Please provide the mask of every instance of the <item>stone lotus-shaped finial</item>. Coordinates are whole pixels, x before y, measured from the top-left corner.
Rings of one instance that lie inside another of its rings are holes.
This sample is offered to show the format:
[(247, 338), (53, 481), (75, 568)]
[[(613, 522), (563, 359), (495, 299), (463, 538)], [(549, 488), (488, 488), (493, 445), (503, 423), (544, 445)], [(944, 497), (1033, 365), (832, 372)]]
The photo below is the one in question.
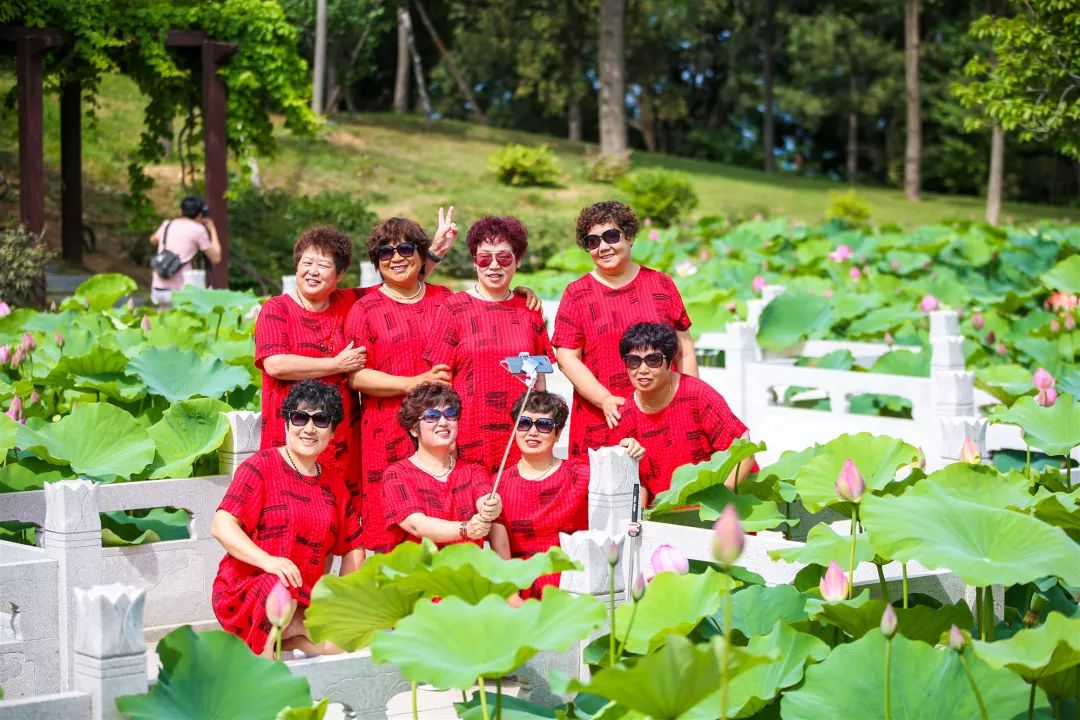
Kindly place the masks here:
[(84, 532), (99, 533), (101, 529), (96, 497), (97, 489), (94, 483), (84, 479), (45, 483), (44, 488), (46, 502), (45, 529), (56, 533), (67, 534)]
[(145, 652), (146, 648), (143, 631), (143, 614), (145, 590), (116, 583), (84, 589), (75, 587), (76, 633), (74, 648), (76, 653), (99, 658), (134, 655)]
[(229, 424), (229, 429), (222, 447), (222, 451), (235, 454), (252, 453), (257, 451), (260, 445), (262, 421), (261, 413), (250, 411), (233, 411), (226, 413)]

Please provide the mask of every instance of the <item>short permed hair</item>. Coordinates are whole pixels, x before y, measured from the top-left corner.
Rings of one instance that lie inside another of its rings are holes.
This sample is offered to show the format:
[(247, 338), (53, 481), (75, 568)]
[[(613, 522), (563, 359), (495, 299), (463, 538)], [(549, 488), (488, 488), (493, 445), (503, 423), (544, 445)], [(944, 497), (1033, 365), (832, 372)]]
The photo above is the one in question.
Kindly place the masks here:
[(331, 429), (334, 430), (342, 421), (344, 417), (343, 404), (341, 394), (337, 386), (312, 379), (305, 379), (297, 382), (292, 385), (283, 403), (281, 413), (283, 418), (287, 418), (290, 413), (303, 407), (311, 411), (321, 411), (327, 413), (331, 419)]
[(298, 268), (300, 260), (304, 253), (310, 249), (314, 249), (333, 259), (335, 270), (339, 275), (349, 268), (352, 259), (353, 245), (351, 238), (345, 233), (333, 226), (318, 226), (307, 229), (299, 236), (294, 244), (293, 259), (294, 268)]
[(662, 353), (665, 359), (670, 363), (676, 354), (677, 346), (677, 337), (673, 328), (667, 325), (659, 323), (638, 323), (629, 327), (624, 333), (619, 344), (619, 350), (620, 356), (625, 356), (635, 350), (643, 350), (651, 348)]
[(468, 231), (466, 241), (470, 253), (474, 258), (478, 251), (478, 247), (485, 241), (491, 241), (497, 243), (504, 240), (509, 243), (515, 258), (520, 259), (528, 248), (528, 234), (526, 228), (515, 216), (486, 216), (473, 224)]
[(396, 245), (406, 241), (416, 244), (421, 263), (421, 276), (423, 272), (424, 261), (431, 246), (432, 241), (418, 223), (410, 219), (399, 217), (391, 217), (381, 222), (373, 228), (366, 240), (366, 245), (370, 261), (378, 268), (379, 262), (377, 255), (377, 248), (381, 245)]
[(530, 412), (550, 414), (555, 423), (555, 433), (561, 432), (565, 425), (569, 415), (569, 409), (565, 401), (560, 396), (553, 393), (541, 391), (533, 391), (529, 396), (527, 404), (525, 404), (525, 392), (514, 403), (510, 412), (511, 422), (515, 422), (522, 412)]
[(611, 223), (618, 227), (626, 238), (631, 241), (635, 238), (639, 228), (637, 216), (630, 207), (618, 201), (609, 200), (594, 204), (583, 209), (579, 214), (576, 225), (576, 239), (579, 246), (584, 247), (584, 239), (593, 226)]
[(422, 415), (426, 410), (441, 406), (457, 409), (460, 414), (462, 406), (460, 395), (449, 386), (442, 383), (430, 382), (425, 382), (416, 386), (403, 398), (397, 414), (398, 423), (408, 431), (418, 424)]

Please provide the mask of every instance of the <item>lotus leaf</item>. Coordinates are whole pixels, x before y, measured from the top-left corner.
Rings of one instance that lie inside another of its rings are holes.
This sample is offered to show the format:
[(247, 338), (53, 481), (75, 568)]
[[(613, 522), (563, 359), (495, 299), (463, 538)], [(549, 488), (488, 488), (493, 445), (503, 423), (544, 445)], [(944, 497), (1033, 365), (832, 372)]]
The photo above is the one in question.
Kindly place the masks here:
[(1029, 480), (1020, 473), (1000, 474), (992, 466), (974, 465), (963, 462), (955, 462), (931, 474), (925, 481), (934, 483), (951, 495), (970, 502), (994, 508), (1011, 508), (1025, 511), (1036, 504), (1036, 498), (1029, 493)]
[[(832, 298), (833, 318), (835, 322), (845, 322), (861, 316), (873, 309), (882, 305), (883, 299), (877, 292), (861, 293), (855, 293), (841, 292), (835, 294)], [(845, 351), (835, 351), (840, 353), (849, 352)]]
[(221, 398), (226, 392), (250, 384), (250, 377), (245, 369), (228, 365), (217, 359), (207, 359), (190, 350), (172, 347), (168, 348), (148, 348), (132, 359), (127, 370), (129, 375), (135, 375), (146, 384), (152, 393), (162, 396), (171, 402), (198, 397)]
[(1067, 393), (1059, 396), (1051, 407), (1040, 407), (1031, 396), (1020, 397), (1011, 407), (994, 413), (990, 418), (991, 422), (1016, 424), (1024, 431), (1026, 442), (1033, 447), (1051, 455), (1064, 456), (1080, 443), (1080, 400)]
[(1046, 287), (1056, 290), (1069, 293), (1080, 293), (1080, 255), (1074, 254), (1060, 261), (1051, 269), (1042, 275), (1041, 280)]
[(0, 453), (5, 453), (9, 450), (15, 447), (16, 439), (19, 428), (19, 424), (5, 413), (0, 413)]
[[(908, 608), (893, 607), (898, 619), (897, 632), (908, 638), (933, 645), (937, 643), (943, 632), (947, 633), (952, 625), (963, 628), (972, 627), (973, 621), (971, 610), (961, 601), (956, 604), (937, 607), (915, 604)], [(886, 602), (880, 599), (868, 599), (860, 604), (836, 603), (821, 603), (816, 617), (827, 621), (852, 637), (857, 639), (869, 632), (878, 630)]]
[[(819, 720), (824, 717), (884, 718), (884, 690), (883, 686), (885, 639), (880, 632), (869, 632), (859, 640), (836, 647), (822, 663), (807, 668), (802, 686), (783, 695), (781, 702), (781, 713), (784, 720)], [(957, 654), (940, 651), (928, 644), (908, 639), (898, 633), (892, 640), (890, 709), (893, 720), (953, 720), (979, 717), (979, 709)], [(974, 658), (968, 658), (968, 664), (992, 720), (1011, 720), (1027, 710), (1028, 688), (1020, 678), (1005, 670), (995, 670)], [(1039, 692), (1036, 698), (1036, 708), (1047, 707), (1045, 694)]]
[(100, 345), (95, 345), (84, 354), (76, 355), (71, 348), (59, 358), (55, 366), (49, 373), (48, 382), (60, 386), (103, 393), (108, 398), (126, 402), (138, 399), (146, 394), (146, 386), (138, 379), (129, 377), (125, 373), (129, 360), (121, 350)]
[(29, 467), (30, 463), (21, 459), (18, 463), (10, 464), (0, 468), (0, 493), (42, 489), (47, 482), (55, 482), (66, 478), (65, 473), (50, 464), (48, 470), (42, 469), (36, 470)]
[(898, 349), (885, 353), (878, 358), (870, 368), (871, 372), (898, 375), (922, 377), (930, 377), (930, 352), (926, 350), (915, 352)]
[(1032, 391), (1032, 374), (1030, 370), (1015, 364), (1005, 364), (986, 367), (977, 368), (975, 372), (976, 385), (990, 394), (1000, 401), (1009, 404), (1013, 403), (1015, 399)]
[(131, 278), (121, 274), (99, 274), (93, 276), (79, 285), (75, 292), (74, 296), (63, 303), (63, 308), (76, 307), (83, 307), (85, 302), (88, 310), (97, 312), (109, 309), (125, 296), (133, 295), (138, 289), (137, 284)]
[[(501, 699), (494, 693), (486, 692), (487, 704), (489, 708), (495, 708), (497, 703), (501, 701), (501, 716), (503, 720), (542, 720), (549, 719), (553, 720), (557, 717), (554, 709), (526, 701), (512, 696), (504, 695)], [(475, 691), (467, 703), (454, 703), (460, 720), (483, 720), (483, 712), (478, 693)], [(496, 716), (492, 709), (492, 717)]]
[[(724, 593), (732, 587), (732, 581), (725, 575), (712, 570), (699, 574), (680, 575), (669, 572), (657, 574), (649, 584), (643, 597), (637, 604), (637, 611), (625, 646), (629, 652), (640, 654), (653, 651), (673, 635), (688, 635), (702, 619), (715, 613), (720, 606)], [(634, 606), (627, 602), (616, 609), (615, 619), (616, 637), (622, 642)]]
[[(740, 632), (748, 638), (769, 634), (777, 622), (792, 624), (807, 620), (806, 597), (795, 588), (789, 585), (779, 585), (770, 587), (756, 585), (735, 592), (732, 596), (732, 629)], [(714, 614), (710, 620), (721, 633), (724, 629), (723, 609)]]
[(757, 339), (759, 346), (767, 350), (780, 351), (790, 347), (815, 333), (828, 329), (832, 321), (832, 310), (828, 301), (820, 296), (791, 292), (786, 292), (772, 300), (765, 308), (760, 318)]
[(913, 309), (899, 305), (888, 305), (871, 311), (862, 317), (852, 322), (848, 328), (848, 335), (853, 338), (866, 337), (879, 338), (884, 332), (896, 330), (904, 321), (917, 319), (921, 317), (920, 313)]
[(173, 293), (172, 298), (173, 305), (179, 308), (190, 308), (198, 315), (203, 316), (220, 313), (230, 310), (245, 312), (254, 306), (259, 301), (252, 293), (226, 290), (201, 288), (193, 285), (188, 285)]
[(658, 494), (652, 507), (647, 513), (647, 517), (652, 518), (686, 505), (691, 495), (714, 485), (722, 484), (741, 461), (766, 448), (764, 443), (754, 443), (740, 439), (735, 441), (725, 450), (716, 452), (709, 460), (702, 463), (684, 465), (676, 469), (672, 476), (670, 489)]
[[(810, 528), (804, 545), (797, 547), (769, 550), (768, 554), (773, 559), (791, 563), (814, 564), (826, 567), (834, 561), (844, 567), (850, 562), (851, 535), (840, 535), (827, 524), (820, 523)], [(873, 561), (875, 554), (866, 533), (856, 533), (856, 563)]]
[(861, 519), (877, 552), (898, 561), (916, 560), (927, 568), (948, 568), (970, 585), (982, 587), (994, 584), (1021, 584), (1047, 575), (1060, 576), (1069, 584), (1080, 585), (1080, 547), (1061, 530), (1030, 516), (1011, 510), (991, 507), (959, 497), (934, 482), (921, 482), (900, 496), (868, 496), (863, 498)]
[(1034, 682), (1052, 693), (1080, 698), (1080, 676), (1074, 671), (1080, 664), (1080, 617), (1069, 618), (1057, 612), (1052, 612), (1047, 615), (1045, 623), (1039, 627), (1022, 629), (1010, 638), (991, 643), (974, 640), (973, 649), (978, 657), (994, 668), (1007, 668), (1016, 673), (1028, 683)]
[(1071, 493), (1042, 491), (1034, 497), (1036, 501), (1034, 513), (1037, 518), (1047, 523), (1063, 529), (1075, 540), (1080, 541), (1080, 486), (1076, 486)]
[(847, 459), (851, 459), (862, 476), (868, 491), (882, 491), (894, 480), (897, 469), (914, 461), (921, 455), (917, 449), (901, 440), (886, 436), (876, 436), (869, 433), (861, 433), (854, 435), (843, 434), (825, 444), (817, 454), (803, 465), (795, 479), (796, 487), (805, 506), (814, 513), (824, 508), (843, 501), (836, 495), (835, 484), (840, 471)]
[(727, 504), (735, 505), (745, 532), (755, 532), (772, 529), (782, 524), (795, 525), (800, 520), (787, 518), (779, 509), (776, 502), (769, 500), (763, 500), (752, 494), (737, 494), (722, 484), (718, 484), (692, 494), (689, 499), (689, 503), (702, 505), (699, 513), (702, 520), (711, 522), (719, 518)]
[(145, 512), (136, 511), (129, 513), (121, 511), (105, 512), (100, 514), (102, 526), (102, 544), (107, 547), (133, 545), (162, 541), (186, 539), (190, 537), (188, 526), (191, 517), (186, 510), (178, 509), (155, 508)]
[(284, 708), (278, 715), (275, 720), (322, 720), (326, 714), (330, 700), (324, 697), (316, 706), (297, 708)]
[(229, 430), (229, 425), (224, 413), (230, 410), (229, 406), (219, 401), (204, 398), (173, 403), (165, 412), (161, 420), (149, 428), (148, 432), (156, 447), (157, 453), (150, 479), (190, 477), (193, 465), (198, 458), (219, 448)]
[[(565, 651), (603, 623), (605, 615), (602, 602), (592, 595), (575, 596), (555, 588), (548, 588), (540, 601), (530, 599), (518, 608), (511, 608), (504, 598), (491, 595), (473, 606), (456, 597), (445, 598), (439, 603), (419, 602), (413, 613), (399, 622), (393, 632), (378, 632), (371, 643), (372, 656), (377, 663), (394, 662), (406, 679), (416, 682), (428, 682), (440, 688), (469, 688), (480, 676), (501, 676), (511, 671), (541, 651)], [(498, 642), (477, 642), (477, 638), (497, 638)]]
[(285, 707), (304, 707), (312, 705), (307, 679), (293, 676), (284, 664), (257, 657), (235, 634), (219, 631), (196, 633), (188, 626), (182, 626), (160, 640), (156, 649), (162, 663), (157, 682), (147, 694), (117, 697), (117, 708), (132, 720), (205, 720), (209, 718), (245, 718), (251, 720), (274, 720)]
[(128, 478), (139, 473), (154, 459), (154, 445), (144, 428), (126, 411), (117, 407), (101, 403), (88, 403), (81, 406), (57, 422), (45, 425), (39, 432), (25, 426), (20, 431), (17, 443), (23, 448), (54, 464), (69, 464), (77, 474), (100, 479)]
[(801, 357), (796, 360), (795, 365), (799, 367), (809, 367), (823, 369), (850, 370), (855, 364), (855, 359), (849, 350), (837, 350), (818, 357)]

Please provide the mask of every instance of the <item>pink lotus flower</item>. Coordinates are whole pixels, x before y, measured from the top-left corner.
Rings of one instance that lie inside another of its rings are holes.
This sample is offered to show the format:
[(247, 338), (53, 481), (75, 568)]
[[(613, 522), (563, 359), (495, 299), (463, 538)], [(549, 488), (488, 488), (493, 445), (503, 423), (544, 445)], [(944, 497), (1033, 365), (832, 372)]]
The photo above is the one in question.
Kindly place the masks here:
[(148, 315), (144, 315), (141, 321), (140, 325), (142, 332), (150, 332), (151, 328), (151, 323), (150, 319)]
[(762, 275), (758, 275), (753, 278), (751, 286), (754, 292), (759, 293), (766, 287), (767, 283), (766, 279)]
[(641, 600), (645, 592), (646, 586), (646, 582), (643, 574), (638, 572), (633, 580), (631, 588), (631, 597), (636, 602)]
[(689, 562), (686, 556), (678, 549), (668, 544), (662, 544), (653, 553), (651, 557), (651, 564), (654, 571), (657, 575), (663, 572), (673, 572), (680, 575), (684, 575), (689, 572)]
[(836, 561), (831, 561), (819, 585), (819, 589), (823, 599), (829, 602), (837, 602), (845, 599), (847, 595), (847, 580), (842, 569)]
[(845, 262), (851, 258), (853, 254), (853, 252), (851, 248), (845, 244), (841, 244), (834, 250), (828, 254), (829, 259), (835, 262)]
[(267, 617), (273, 626), (279, 629), (286, 627), (291, 620), (297, 605), (296, 601), (282, 582), (278, 580), (267, 597), (265, 606)]
[(11, 352), (10, 347), (6, 345), (2, 345), (0, 348), (0, 365), (6, 365), (10, 362), (11, 358)]
[(1050, 372), (1040, 366), (1034, 373), (1032, 381), (1034, 386), (1040, 390), (1047, 390), (1053, 388), (1055, 385), (1055, 379)]
[(849, 270), (849, 276), (851, 280), (856, 281), (860, 280), (862, 276), (862, 272), (857, 266), (852, 266)]
[(880, 623), (880, 632), (887, 638), (892, 638), (896, 632), (898, 619), (895, 612), (891, 604), (885, 607)]
[(1067, 330), (1071, 331), (1076, 328), (1076, 322), (1075, 318), (1071, 315), (1067, 315), (1064, 320), (1064, 326)]
[(37, 347), (36, 342), (30, 332), (25, 332), (22, 338), (20, 346), (26, 354), (31, 354)]
[(972, 325), (975, 330), (982, 330), (985, 324), (985, 320), (983, 315), (976, 313), (972, 318)]
[(718, 563), (724, 566), (731, 566), (741, 556), (745, 543), (745, 535), (736, 509), (734, 504), (728, 504), (714, 524), (713, 529), (713, 554)]
[(959, 454), (959, 461), (970, 464), (980, 464), (981, 460), (981, 454), (978, 445), (972, 437), (966, 435)]
[(925, 294), (920, 302), (920, 309), (925, 312), (930, 312), (936, 310), (941, 306), (937, 298), (930, 294)]
[(957, 626), (953, 624), (950, 629), (949, 634), (949, 644), (951, 648), (957, 652), (962, 653), (966, 646), (966, 640), (963, 634)]
[(6, 302), (0, 301), (0, 317), (4, 317), (11, 314), (12, 310), (10, 306)]
[(832, 297), (834, 295), (834, 291), (831, 289), (827, 289), (823, 291), (823, 297), (827, 299)]
[(16, 348), (11, 358), (11, 367), (15, 368), (21, 365), (24, 360), (25, 360), (26, 354), (21, 346)]
[(891, 259), (890, 265), (891, 269), (895, 271), (898, 271), (900, 267), (900, 263), (897, 259), (893, 259), (892, 261)]
[(660, 236), (659, 232), (655, 228), (649, 231), (648, 237), (650, 241), (655, 241), (659, 240)]
[(848, 458), (844, 463), (835, 484), (837, 495), (843, 500), (854, 503), (858, 503), (865, 492), (865, 482), (852, 460)]
[(737, 310), (737, 304), (734, 302), (728, 302), (726, 305), (726, 309), (731, 313), (735, 313)]
[(54, 342), (58, 348), (62, 348), (65, 342), (64, 336), (58, 330), (54, 336)]
[(24, 403), (18, 395), (14, 395), (11, 400), (7, 413), (9, 417), (18, 422), (21, 422), (24, 416)]
[(41, 397), (35, 388), (31, 393), (27, 402), (31, 405), (37, 404), (41, 402)]
[(647, 227), (651, 227), (653, 223), (653, 221), (651, 217), (646, 217), (643, 222), (643, 224)]
[(893, 345), (895, 341), (894, 337), (891, 333), (887, 331), (884, 335), (883, 340), (888, 345)]
[(1067, 312), (1071, 312), (1080, 306), (1080, 298), (1076, 294), (1063, 292), (1055, 292), (1049, 296), (1044, 306), (1055, 311), (1062, 310)]
[(1052, 333), (1056, 334), (1056, 333), (1060, 332), (1061, 327), (1057, 319), (1052, 319), (1049, 326)]
[(15, 411), (10, 409), (4, 413), (6, 415), (14, 421), (16, 422), (20, 422), (20, 419)]
[(995, 350), (999, 356), (1004, 357), (1008, 355), (1008, 349), (1004, 343), (998, 343), (995, 348)]
[(1043, 407), (1050, 407), (1055, 403), (1058, 396), (1057, 391), (1052, 388), (1038, 391), (1034, 402)]

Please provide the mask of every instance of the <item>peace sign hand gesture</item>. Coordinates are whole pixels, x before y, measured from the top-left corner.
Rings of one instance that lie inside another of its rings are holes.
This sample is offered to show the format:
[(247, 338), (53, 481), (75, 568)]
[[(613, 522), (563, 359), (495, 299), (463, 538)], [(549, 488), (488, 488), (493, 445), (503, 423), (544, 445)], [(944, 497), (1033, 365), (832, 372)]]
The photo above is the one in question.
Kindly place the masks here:
[(457, 225), (453, 221), (453, 215), (454, 207), (449, 205), (444, 214), (444, 208), (440, 207), (438, 213), (438, 225), (430, 250), (441, 257), (445, 257), (455, 243), (458, 233)]

